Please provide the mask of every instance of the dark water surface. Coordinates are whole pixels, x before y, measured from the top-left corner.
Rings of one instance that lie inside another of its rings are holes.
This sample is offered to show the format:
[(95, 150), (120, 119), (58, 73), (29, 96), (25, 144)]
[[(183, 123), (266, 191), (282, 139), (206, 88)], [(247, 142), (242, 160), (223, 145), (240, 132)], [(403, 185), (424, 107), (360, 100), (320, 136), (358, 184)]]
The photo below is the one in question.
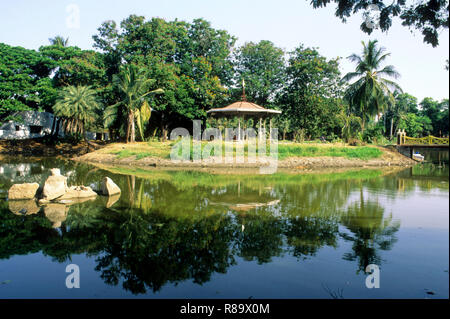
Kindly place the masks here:
[[(11, 159), (0, 162), (0, 298), (113, 298), (117, 297), (150, 298), (449, 298), (449, 164), (422, 164), (403, 170), (384, 169), (320, 173), (279, 173), (272, 175), (217, 175), (204, 172), (145, 170), (129, 168), (101, 169), (92, 166), (54, 159)], [(52, 167), (59, 167), (70, 185), (87, 185), (96, 189), (104, 176), (110, 176), (122, 190), (120, 197), (108, 198), (99, 196), (94, 200), (69, 205), (55, 204), (39, 207), (33, 202), (7, 201), (7, 191), (13, 183), (34, 182), (43, 183)], [(80, 289), (66, 289), (66, 267), (74, 263), (80, 268)], [(365, 267), (374, 263), (380, 268), (380, 288), (367, 289)]]

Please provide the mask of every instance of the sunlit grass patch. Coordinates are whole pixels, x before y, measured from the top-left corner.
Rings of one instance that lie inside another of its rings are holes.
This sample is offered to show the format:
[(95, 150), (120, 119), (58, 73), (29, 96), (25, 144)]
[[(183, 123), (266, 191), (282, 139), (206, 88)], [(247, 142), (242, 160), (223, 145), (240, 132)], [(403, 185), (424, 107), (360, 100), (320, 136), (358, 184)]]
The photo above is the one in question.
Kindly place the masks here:
[[(264, 154), (267, 156), (277, 156), (281, 160), (291, 157), (314, 157), (325, 156), (351, 158), (366, 160), (382, 157), (383, 152), (379, 149), (371, 146), (349, 146), (342, 144), (299, 143), (285, 142), (278, 143), (277, 153), (274, 153), (269, 142), (266, 143), (265, 151), (261, 149), (261, 144), (251, 147), (247, 140), (241, 144), (233, 142), (211, 142), (201, 141), (202, 160), (215, 156), (220, 156), (224, 157), (228, 146), (231, 150), (234, 158), (237, 152), (243, 154), (245, 158), (253, 154), (257, 156)], [(180, 141), (160, 142), (155, 142), (147, 142), (127, 144), (112, 144), (101, 151), (107, 153), (116, 155), (120, 159), (135, 156), (137, 160), (150, 157), (170, 159), (172, 147), (181, 146)], [(189, 159), (193, 161), (194, 155), (194, 144), (191, 139), (189, 142)], [(218, 149), (212, 147), (207, 155), (206, 147), (217, 145)], [(178, 150), (178, 157), (182, 155), (181, 147)]]
[(375, 147), (365, 146), (337, 146), (333, 144), (328, 144), (311, 146), (302, 144), (291, 143), (281, 144), (278, 145), (278, 153), (279, 159), (283, 159), (291, 157), (311, 157), (326, 156), (335, 157), (356, 158), (366, 160), (380, 157), (383, 153), (381, 150)]

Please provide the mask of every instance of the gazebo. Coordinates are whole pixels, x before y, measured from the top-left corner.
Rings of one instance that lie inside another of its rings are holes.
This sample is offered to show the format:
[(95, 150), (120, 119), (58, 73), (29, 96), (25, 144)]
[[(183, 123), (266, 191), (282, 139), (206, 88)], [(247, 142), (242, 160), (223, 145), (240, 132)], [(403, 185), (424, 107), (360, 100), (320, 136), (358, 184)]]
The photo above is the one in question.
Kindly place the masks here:
[(266, 118), (270, 118), (269, 125), (269, 132), (271, 132), (272, 126), (272, 116), (277, 114), (281, 114), (280, 110), (267, 109), (254, 103), (249, 102), (245, 100), (245, 95), (243, 95), (243, 100), (231, 104), (222, 108), (217, 108), (207, 111), (207, 115), (208, 114), (215, 117), (238, 117), (238, 140), (241, 140), (241, 117), (244, 121), (246, 116), (249, 117), (259, 119), (259, 126), (258, 135), (261, 140), (262, 134), (262, 121), (264, 118), (264, 131), (265, 129), (265, 122)]

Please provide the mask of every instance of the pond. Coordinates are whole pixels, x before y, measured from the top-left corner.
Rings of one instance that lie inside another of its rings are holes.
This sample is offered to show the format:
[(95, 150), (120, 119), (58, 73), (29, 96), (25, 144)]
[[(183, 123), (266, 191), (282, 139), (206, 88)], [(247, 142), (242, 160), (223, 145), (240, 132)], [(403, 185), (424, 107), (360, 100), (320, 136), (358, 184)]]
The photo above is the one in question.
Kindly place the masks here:
[[(227, 175), (196, 171), (145, 169), (116, 167), (105, 169), (60, 159), (44, 158), (40, 159), (14, 158), (0, 162), (0, 298), (421, 298), (449, 298), (449, 176), (448, 163), (427, 163), (404, 169), (387, 168), (321, 172), (281, 171), (272, 175), (233, 174)], [(7, 191), (13, 183), (34, 182), (43, 183), (53, 167), (58, 167), (71, 185), (86, 185), (98, 189), (102, 178), (109, 175), (122, 190), (121, 196), (109, 197), (99, 196), (95, 199), (71, 204), (52, 204), (40, 207), (34, 202), (7, 201)], [(79, 266), (80, 288), (70, 289), (66, 288), (66, 267), (71, 264)], [(379, 288), (367, 289), (365, 269), (371, 263), (379, 268)]]

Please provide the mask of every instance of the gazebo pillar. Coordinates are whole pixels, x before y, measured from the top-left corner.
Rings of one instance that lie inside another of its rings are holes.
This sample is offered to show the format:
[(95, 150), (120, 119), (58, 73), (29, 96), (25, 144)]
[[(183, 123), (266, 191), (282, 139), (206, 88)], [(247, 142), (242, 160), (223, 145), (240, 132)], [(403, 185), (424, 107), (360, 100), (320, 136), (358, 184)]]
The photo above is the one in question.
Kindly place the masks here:
[(244, 132), (247, 127), (246, 128), (245, 116), (243, 113), (242, 118), (243, 123), (242, 126), (242, 140), (245, 140), (245, 136)]
[(263, 125), (263, 129), (264, 141), (266, 138), (266, 117), (264, 117)]
[(270, 118), (269, 121), (269, 141), (271, 140), (272, 132), (272, 118)]
[(241, 120), (239, 116), (238, 119), (238, 141), (240, 141), (241, 129), (240, 120)]
[(262, 135), (262, 117), (259, 117), (259, 126), (258, 135), (259, 141), (262, 141), (263, 140)]

